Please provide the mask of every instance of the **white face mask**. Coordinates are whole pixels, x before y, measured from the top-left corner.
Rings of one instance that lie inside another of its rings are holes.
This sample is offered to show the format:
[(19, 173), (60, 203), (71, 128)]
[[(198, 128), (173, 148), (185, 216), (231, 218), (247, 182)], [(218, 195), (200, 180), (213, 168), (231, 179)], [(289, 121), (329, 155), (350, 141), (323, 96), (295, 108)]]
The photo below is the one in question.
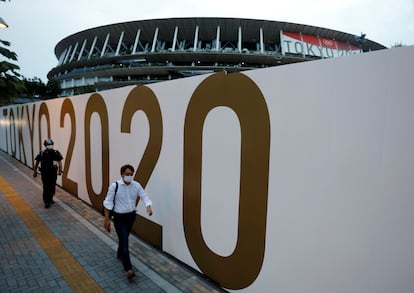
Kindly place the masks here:
[(46, 148), (49, 149), (53, 149), (53, 145), (47, 145)]
[(131, 183), (133, 179), (133, 176), (123, 176), (123, 179), (125, 183)]

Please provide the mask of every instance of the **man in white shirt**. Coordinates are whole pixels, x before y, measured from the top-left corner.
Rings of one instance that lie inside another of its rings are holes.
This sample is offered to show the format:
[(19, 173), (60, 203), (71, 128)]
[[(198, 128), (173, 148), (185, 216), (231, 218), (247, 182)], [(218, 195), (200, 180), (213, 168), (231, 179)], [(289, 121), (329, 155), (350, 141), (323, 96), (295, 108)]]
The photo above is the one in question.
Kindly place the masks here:
[(130, 165), (123, 165), (120, 170), (122, 178), (109, 186), (106, 197), (103, 203), (105, 216), (104, 225), (105, 229), (109, 232), (111, 232), (110, 216), (110, 211), (112, 212), (115, 229), (119, 240), (117, 255), (118, 259), (122, 261), (124, 269), (127, 273), (127, 278), (130, 279), (135, 276), (130, 259), (128, 239), (133, 225), (135, 221), (136, 213), (136, 204), (138, 195), (142, 199), (146, 207), (146, 211), (150, 217), (153, 213), (151, 207), (152, 203), (142, 186), (137, 182), (133, 180), (134, 168)]

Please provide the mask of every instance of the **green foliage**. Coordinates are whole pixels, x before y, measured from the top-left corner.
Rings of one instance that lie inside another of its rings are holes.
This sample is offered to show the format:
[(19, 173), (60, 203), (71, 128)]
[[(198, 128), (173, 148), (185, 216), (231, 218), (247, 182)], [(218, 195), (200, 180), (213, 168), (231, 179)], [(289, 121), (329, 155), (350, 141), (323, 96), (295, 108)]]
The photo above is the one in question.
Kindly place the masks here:
[(60, 82), (55, 79), (50, 79), (47, 84), (46, 87), (46, 95), (49, 97), (57, 97), (60, 95), (61, 91)]
[(404, 47), (405, 45), (401, 42), (396, 42), (395, 44), (390, 47)]
[(31, 79), (24, 78), (24, 83), (26, 90), (24, 96), (31, 98), (35, 97), (36, 98), (45, 99), (54, 98), (58, 97), (61, 91), (60, 84), (57, 80), (53, 79), (49, 80), (47, 84), (43, 83), (39, 78), (35, 77)]
[(17, 54), (8, 49), (10, 42), (2, 40), (0, 40), (0, 56), (6, 57), (6, 60), (0, 62), (0, 105), (7, 104), (11, 103), (16, 96), (25, 91), (25, 87), (23, 81), (20, 79), (21, 75), (17, 72), (20, 68), (19, 66), (7, 60), (17, 61)]
[(24, 78), (24, 82), (26, 90), (24, 96), (31, 97), (37, 97), (44, 96), (46, 92), (46, 86), (40, 79), (35, 77), (36, 78), (30, 79)]

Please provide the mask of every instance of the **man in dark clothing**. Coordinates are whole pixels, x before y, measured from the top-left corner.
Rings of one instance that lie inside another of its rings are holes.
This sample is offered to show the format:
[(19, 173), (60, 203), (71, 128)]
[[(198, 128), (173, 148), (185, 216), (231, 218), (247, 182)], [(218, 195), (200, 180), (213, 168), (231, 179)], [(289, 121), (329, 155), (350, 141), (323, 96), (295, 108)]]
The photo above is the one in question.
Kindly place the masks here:
[(62, 165), (61, 161), (63, 157), (59, 151), (53, 149), (54, 142), (49, 138), (44, 141), (45, 150), (39, 152), (39, 154), (35, 158), (35, 164), (33, 172), (33, 176), (36, 177), (39, 164), (40, 164), (40, 168), (41, 176), (43, 187), (43, 199), (45, 206), (45, 208), (49, 208), (52, 203), (54, 203), (53, 198), (55, 191), (57, 176), (62, 174)]

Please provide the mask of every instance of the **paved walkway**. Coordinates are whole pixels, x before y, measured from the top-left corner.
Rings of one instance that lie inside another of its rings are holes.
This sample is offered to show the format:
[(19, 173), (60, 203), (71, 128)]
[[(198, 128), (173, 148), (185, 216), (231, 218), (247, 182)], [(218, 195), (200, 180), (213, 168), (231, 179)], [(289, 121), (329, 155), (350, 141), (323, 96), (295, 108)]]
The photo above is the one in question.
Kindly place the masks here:
[(115, 233), (107, 234), (103, 227), (103, 216), (84, 203), (57, 187), (54, 206), (45, 210), (42, 200), (42, 190), (40, 178), (33, 178), (31, 169), (14, 159), (0, 150), (0, 292), (148, 292), (226, 292), (193, 270), (166, 254), (131, 235), (130, 240), (131, 259), (137, 275), (132, 281), (128, 281), (120, 263), (116, 258), (117, 239)]

